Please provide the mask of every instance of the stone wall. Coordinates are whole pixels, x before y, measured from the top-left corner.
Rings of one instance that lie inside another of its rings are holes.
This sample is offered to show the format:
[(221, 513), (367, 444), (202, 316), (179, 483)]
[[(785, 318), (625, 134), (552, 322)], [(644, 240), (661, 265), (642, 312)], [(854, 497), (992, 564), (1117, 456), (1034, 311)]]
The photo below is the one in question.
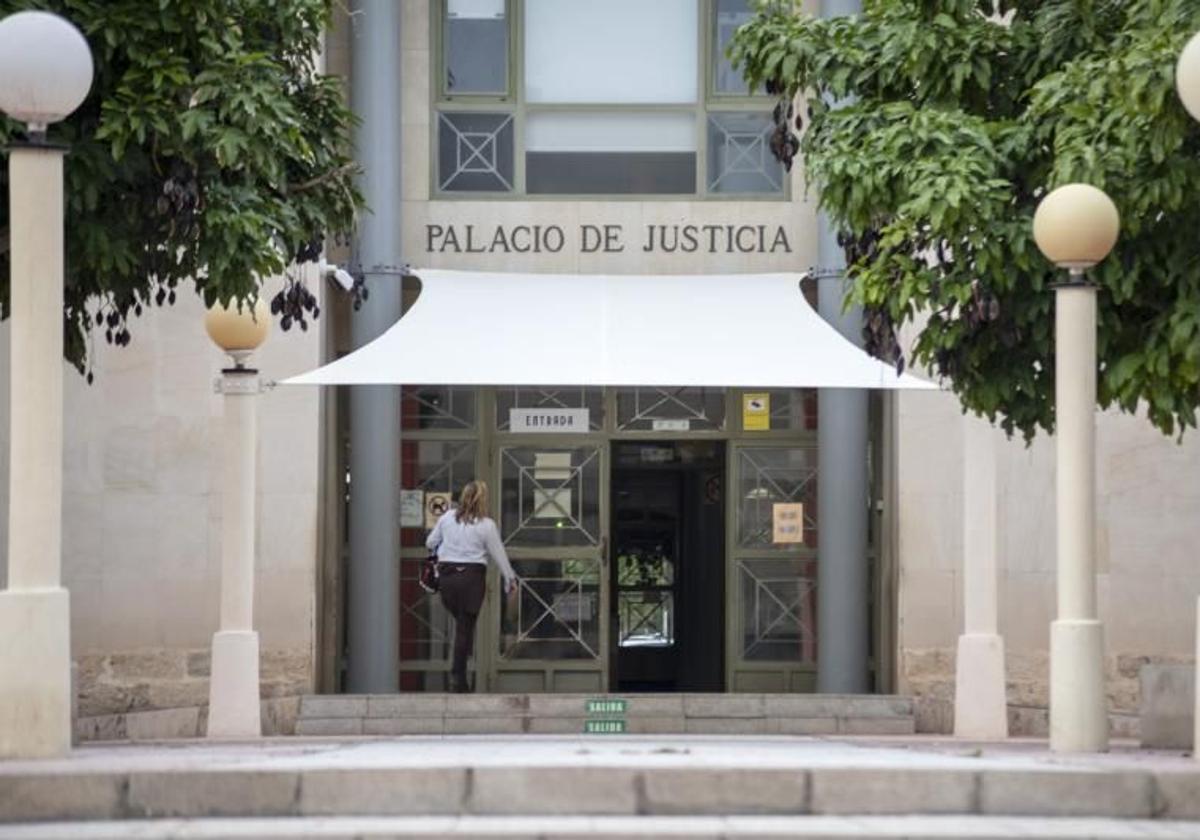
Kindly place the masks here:
[[(82, 655), (75, 660), (76, 699), (76, 737), (81, 740), (141, 739), (203, 736), (206, 728), (211, 655), (209, 649), (160, 649), (114, 653)], [(263, 701), (263, 734), (292, 734), (301, 696), (314, 692), (312, 651), (305, 648), (286, 650), (262, 650), (260, 665), (260, 696)]]
[[(77, 715), (84, 717), (177, 708), (206, 706), (208, 702), (210, 654), (208, 649), (171, 648), (145, 651), (81, 655), (75, 660), (77, 685)], [(263, 699), (307, 694), (313, 691), (312, 651), (305, 647), (287, 650), (263, 650), (260, 663), (260, 694)]]
[[(1139, 696), (1138, 674), (1141, 664), (1191, 662), (1194, 654), (1196, 596), (1200, 591), (1200, 515), (1200, 435), (1190, 431), (1181, 442), (1152, 429), (1145, 417), (1103, 411), (1097, 414), (1097, 600), (1106, 640), (1109, 703), (1114, 733), (1135, 735)], [(898, 691), (918, 695), (918, 726), (922, 731), (949, 732), (953, 724), (954, 651), (962, 629), (963, 507), (963, 415), (951, 393), (898, 395), (896, 447), (899, 582), (898, 605)], [(1046, 734), (1049, 629), (1056, 607), (1055, 440), (1040, 434), (1034, 441), (1010, 440), (997, 447), (999, 631), (1005, 640), (1010, 724), (1014, 734)]]
[[(914, 697), (917, 732), (950, 734), (953, 730), (954, 704), (955, 648), (904, 650), (901, 665), (905, 691)], [(1049, 660), (1046, 651), (1011, 654), (1006, 655), (1006, 676), (1009, 730), (1012, 736), (1047, 737), (1049, 724), (1048, 710)], [(1139, 734), (1140, 672), (1143, 665), (1154, 663), (1173, 664), (1192, 664), (1194, 659), (1184, 656), (1157, 656), (1117, 653), (1106, 658), (1106, 679), (1111, 736), (1137, 738)]]

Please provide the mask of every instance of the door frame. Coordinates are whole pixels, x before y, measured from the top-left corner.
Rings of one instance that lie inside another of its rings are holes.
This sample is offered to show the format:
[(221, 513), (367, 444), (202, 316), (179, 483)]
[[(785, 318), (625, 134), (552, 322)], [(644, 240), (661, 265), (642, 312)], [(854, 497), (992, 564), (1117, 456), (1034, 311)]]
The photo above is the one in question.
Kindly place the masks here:
[[(763, 690), (757, 686), (740, 689), (738, 678), (741, 674), (761, 675), (765, 681), (773, 675), (782, 680), (782, 693), (810, 693), (816, 691), (817, 662), (774, 660), (745, 660), (742, 656), (742, 612), (739, 567), (741, 559), (817, 560), (817, 584), (819, 588), (819, 561), (816, 548), (805, 546), (794, 553), (775, 549), (742, 549), (739, 545), (741, 471), (739, 459), (743, 451), (759, 449), (816, 448), (816, 436), (807, 439), (803, 437), (750, 439), (744, 437), (730, 441), (727, 448), (726, 531), (726, 614), (725, 618), (726, 644), (725, 661), (726, 691), (733, 694), (742, 691), (756, 692)], [(815, 480), (820, 481), (819, 463)]]
[(558, 674), (598, 673), (598, 692), (608, 692), (609, 653), (608, 648), (610, 598), (609, 574), (610, 460), (610, 442), (602, 432), (583, 434), (529, 434), (494, 431), (488, 445), (489, 475), (494, 491), (493, 513), (503, 536), (504, 526), (500, 501), (504, 492), (502, 452), (507, 449), (595, 449), (598, 460), (598, 542), (593, 546), (575, 546), (559, 548), (504, 546), (511, 561), (530, 560), (595, 560), (597, 564), (599, 627), (597, 659), (505, 659), (500, 654), (503, 637), (501, 620), (503, 595), (497, 568), (489, 568), (487, 597), (482, 617), (486, 622), (477, 639), (478, 669), (487, 692), (499, 691), (503, 673), (542, 674), (543, 691), (554, 693)]
[[(610, 529), (611, 447), (614, 443), (717, 439), (725, 441), (726, 603), (724, 655), (727, 693), (735, 690), (730, 669), (738, 649), (737, 595), (733, 543), (737, 536), (734, 485), (737, 450), (748, 445), (786, 445), (816, 437), (815, 431), (745, 431), (740, 421), (742, 394), (766, 389), (728, 387), (725, 391), (725, 420), (722, 429), (684, 432), (617, 429), (617, 388), (604, 388), (602, 402), (603, 419), (599, 428), (579, 437), (603, 448), (603, 462), (601, 527), (606, 540)], [(872, 585), (875, 596), (871, 616), (875, 654), (873, 665), (876, 691), (895, 690), (898, 571), (896, 521), (897, 404), (895, 394), (873, 394), (871, 424), (872, 490), (876, 503), (870, 550), (873, 562)], [(341, 480), (348, 419), (344, 408), (325, 415), (330, 464), (339, 464), (333, 475), (322, 480), (339, 484), (326, 495), (324, 573), (316, 573), (315, 587), (323, 607), (320, 619), (317, 664), (324, 690), (340, 689), (344, 637), (338, 630), (344, 611), (346, 563), (346, 526), (342, 516)], [(503, 443), (544, 441), (561, 446), (572, 438), (566, 435), (535, 436), (496, 431), (497, 388), (476, 387), (476, 419), (472, 428), (459, 430), (427, 430), (403, 435), (404, 440), (473, 440), (477, 442), (476, 474), (490, 479), (498, 491), (497, 449)], [(494, 594), (485, 601), (485, 611), (480, 620), (474, 662), (479, 690), (494, 691), (495, 653), (498, 649), (499, 615)], [(449, 663), (439, 660), (400, 660), (400, 671), (444, 671)], [(603, 585), (605, 631), (611, 638), (609, 585)], [(602, 577), (611, 561), (611, 549), (606, 545), (602, 555)], [(489, 574), (489, 588), (494, 592), (499, 584), (494, 572)], [(609, 686), (606, 667), (603, 685)]]

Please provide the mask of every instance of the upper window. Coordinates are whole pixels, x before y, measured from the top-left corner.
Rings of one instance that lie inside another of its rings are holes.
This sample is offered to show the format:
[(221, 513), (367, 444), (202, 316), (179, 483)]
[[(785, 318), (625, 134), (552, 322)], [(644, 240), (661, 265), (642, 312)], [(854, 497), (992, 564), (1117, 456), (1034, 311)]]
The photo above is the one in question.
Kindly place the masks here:
[(443, 88), (447, 94), (458, 95), (473, 94), (499, 96), (507, 95), (509, 90), (509, 30), (506, 0), (446, 0), (443, 48)]
[(524, 59), (525, 101), (529, 103), (572, 104), (694, 104), (698, 98), (698, 7), (694, 0), (525, 0)]
[(748, 95), (749, 91), (748, 85), (742, 76), (733, 66), (725, 52), (736, 29), (750, 20), (754, 14), (750, 0), (714, 0), (714, 24), (712, 31), (714, 53), (713, 66), (713, 92), (719, 95)]
[(786, 191), (782, 168), (769, 152), (769, 105), (762, 97), (753, 97), (723, 53), (735, 29), (753, 15), (749, 0), (443, 0), (439, 6), (438, 115), (435, 122), (436, 186), (440, 194), (502, 195), (655, 196), (782, 196)]

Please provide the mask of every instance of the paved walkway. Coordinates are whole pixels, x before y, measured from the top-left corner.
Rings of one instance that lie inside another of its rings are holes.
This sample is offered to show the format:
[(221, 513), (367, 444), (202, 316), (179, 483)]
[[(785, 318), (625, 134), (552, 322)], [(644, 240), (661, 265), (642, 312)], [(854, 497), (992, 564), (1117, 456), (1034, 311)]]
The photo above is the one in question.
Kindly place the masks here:
[(138, 772), (162, 770), (287, 770), (373, 768), (510, 767), (694, 767), (934, 769), (1132, 770), (1154, 772), (1200, 772), (1200, 762), (1181, 751), (1142, 750), (1132, 742), (1115, 741), (1109, 753), (1073, 755), (1051, 754), (1045, 739), (1013, 739), (997, 743), (970, 743), (943, 736), (845, 737), (664, 735), (660, 736), (612, 735), (574, 736), (524, 735), (516, 736), (431, 736), (320, 738), (266, 738), (256, 742), (212, 742), (204, 740), (93, 743), (79, 746), (67, 759), (0, 762), (0, 779), (9, 774), (80, 772)]

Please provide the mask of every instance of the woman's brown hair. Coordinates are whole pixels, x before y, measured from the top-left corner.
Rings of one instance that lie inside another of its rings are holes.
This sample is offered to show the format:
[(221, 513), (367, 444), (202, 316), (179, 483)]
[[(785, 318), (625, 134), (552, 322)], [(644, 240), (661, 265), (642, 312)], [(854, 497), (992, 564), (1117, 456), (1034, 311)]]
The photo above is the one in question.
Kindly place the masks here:
[(471, 524), (488, 516), (488, 491), (487, 484), (480, 480), (474, 480), (467, 483), (462, 492), (455, 516), (457, 522)]

